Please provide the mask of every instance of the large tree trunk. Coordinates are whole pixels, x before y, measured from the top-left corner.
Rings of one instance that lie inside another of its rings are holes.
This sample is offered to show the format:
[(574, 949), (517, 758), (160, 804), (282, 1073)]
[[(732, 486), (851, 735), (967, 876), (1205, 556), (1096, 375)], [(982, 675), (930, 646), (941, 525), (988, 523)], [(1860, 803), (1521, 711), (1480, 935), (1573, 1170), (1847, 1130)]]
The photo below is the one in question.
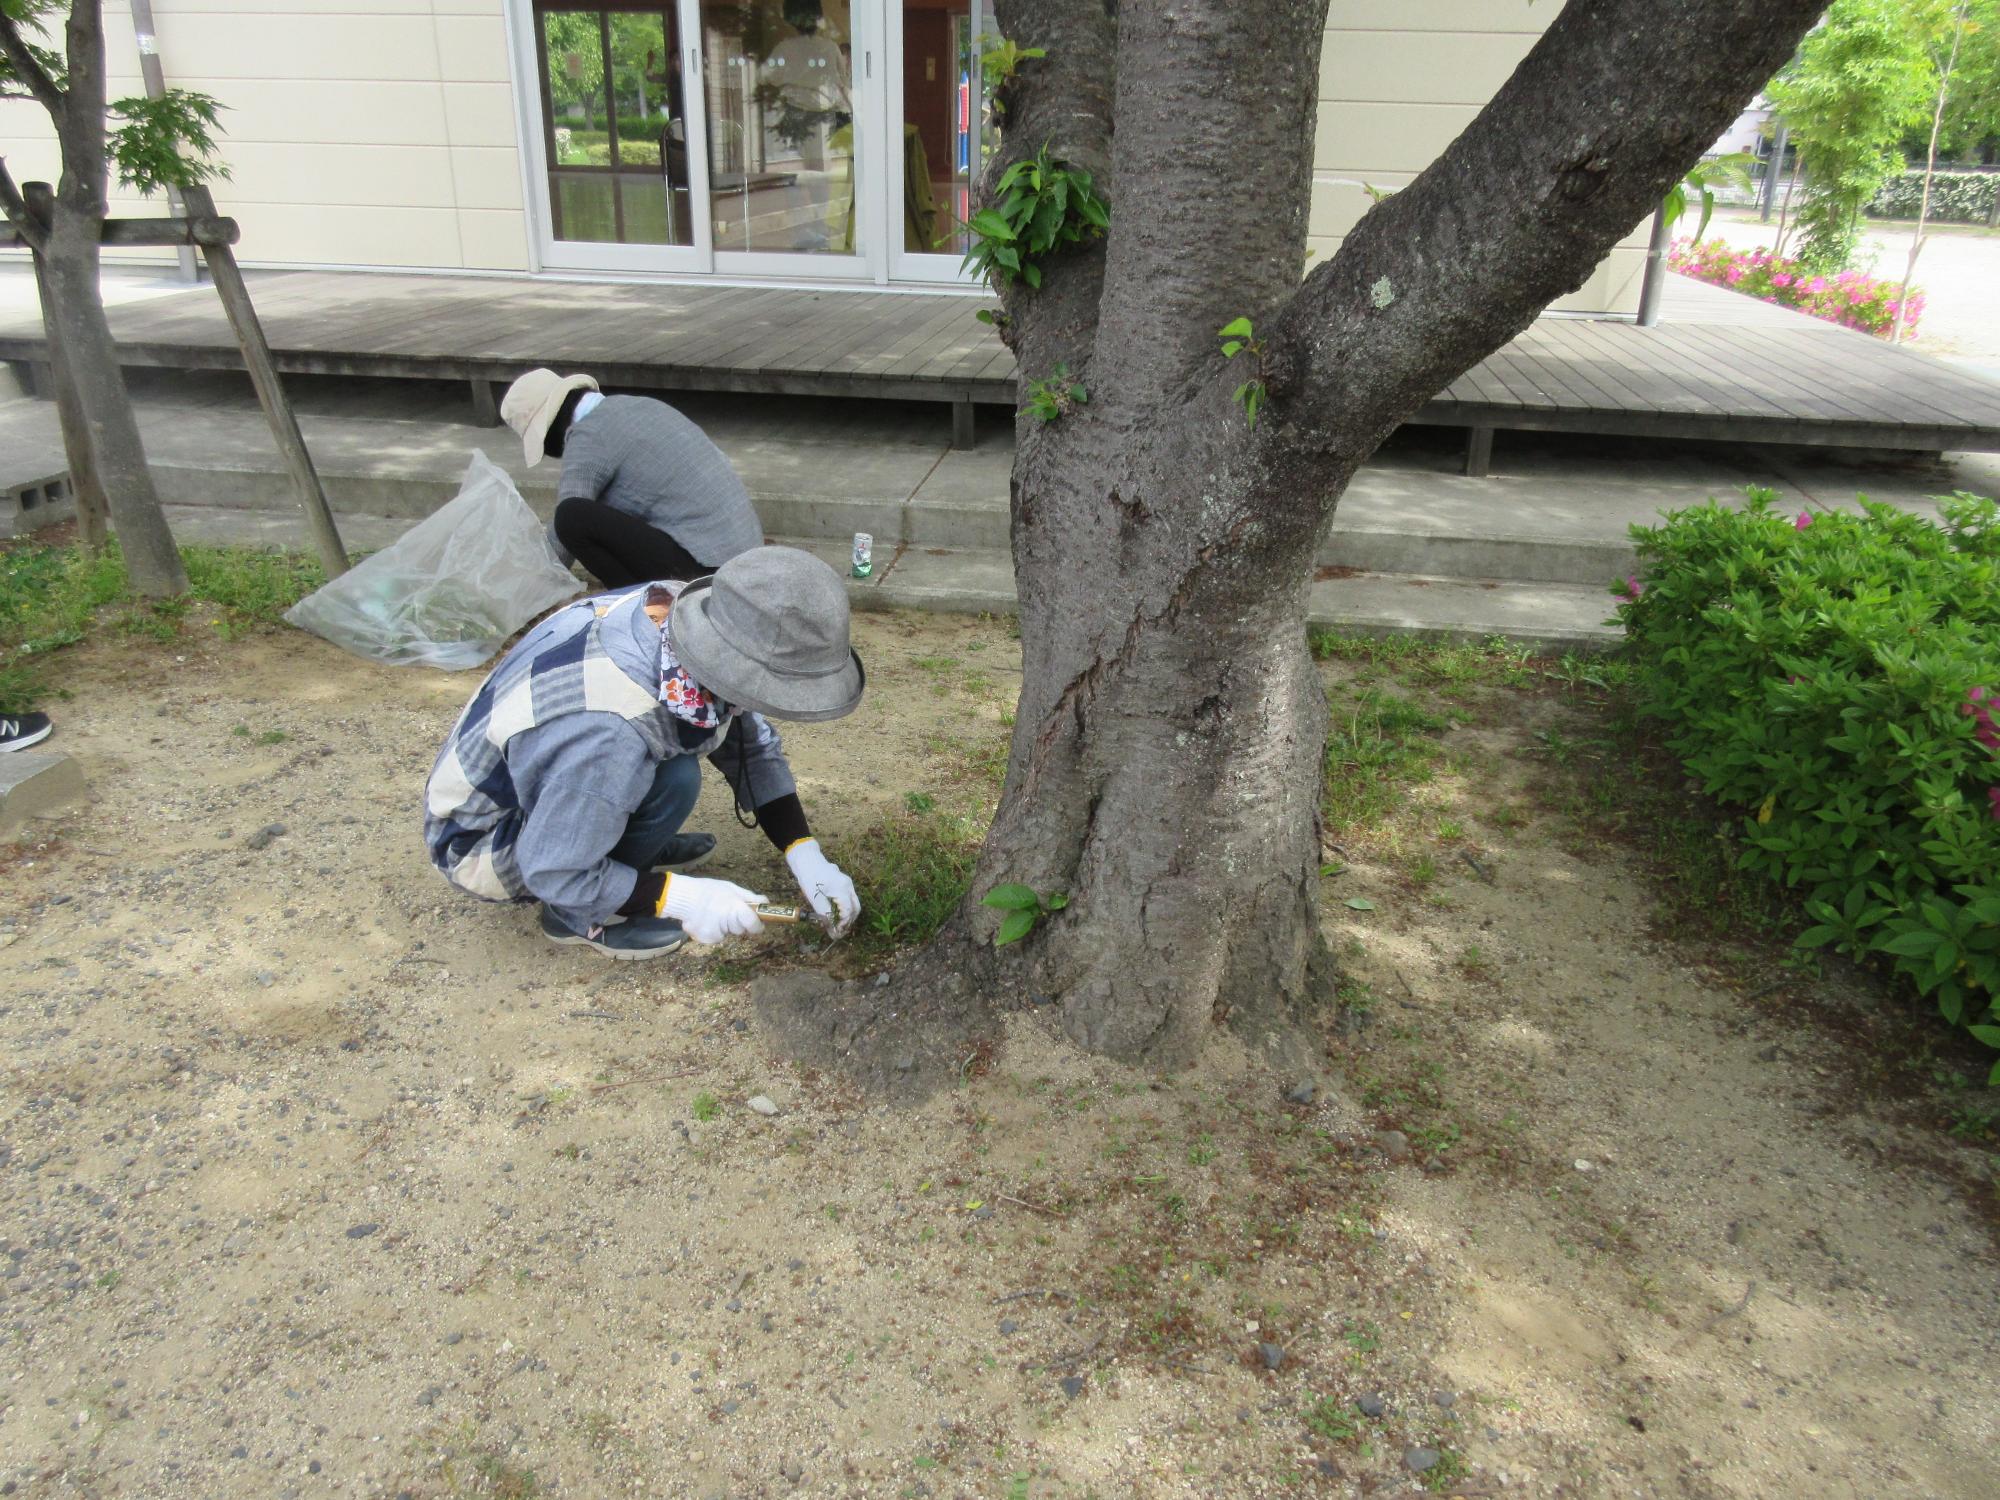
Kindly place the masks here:
[[(1025, 669), (1005, 788), (966, 904), (946, 933), (883, 986), (835, 990), (797, 978), (759, 992), (759, 1011), (801, 1055), (880, 1083), (923, 1074), (926, 1037), (944, 1063), (920, 1084), (952, 1077), (984, 1006), (1053, 999), (1069, 1034), (1088, 1048), (1159, 1067), (1184, 1064), (1220, 1023), (1276, 1058), (1297, 1057), (1301, 1014), (1329, 977), (1316, 902), (1325, 707), (1305, 642), (1305, 606), (1314, 556), (1348, 480), (1381, 441), (1451, 380), (1519, 332), (1554, 298), (1579, 286), (1787, 57), (1821, 0), (1572, 0), (1481, 116), (1412, 184), (1379, 203), (1301, 286), (1325, 0), (996, 0), (1003, 31), (1020, 46), (1046, 48), (1003, 92), (1007, 138), (993, 171), (1041, 147), (1092, 172), (1112, 203), (1105, 242), (1057, 258), (1040, 289), (1008, 288), (1003, 332), (1028, 383), (1065, 366), (1089, 399), (1051, 421), (1019, 417), (1011, 515)], [(977, 903), (1001, 882), (1069, 898), (1018, 944), (990, 949), (998, 915)], [(1226, 361), (1216, 331), (1247, 315), (1259, 346)], [(1254, 429), (1232, 392), (1255, 378), (1270, 397)]]

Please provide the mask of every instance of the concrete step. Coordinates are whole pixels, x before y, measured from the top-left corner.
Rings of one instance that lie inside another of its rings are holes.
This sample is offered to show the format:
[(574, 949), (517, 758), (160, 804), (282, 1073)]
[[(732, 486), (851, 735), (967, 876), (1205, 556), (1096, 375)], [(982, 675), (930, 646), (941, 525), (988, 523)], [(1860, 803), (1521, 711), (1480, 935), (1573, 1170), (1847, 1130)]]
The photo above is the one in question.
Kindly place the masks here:
[[(1597, 585), (1630, 569), (1629, 527), (1689, 498), (1685, 481), (1606, 486), (1600, 478), (1550, 475), (1477, 479), (1392, 462), (1363, 469), (1342, 501), (1320, 563), (1372, 572)], [(908, 426), (861, 420), (844, 429), (805, 417), (797, 423), (715, 429), (772, 535), (845, 539), (865, 530), (887, 549), (1005, 550), (1009, 543), (1008, 495), (1013, 451), (1003, 435), (968, 453), (907, 439)], [(512, 432), (432, 420), (422, 411), (406, 420), (337, 410), (304, 412), (300, 420), (331, 503), (340, 514), (422, 517), (453, 497), (472, 450), (482, 451), (512, 475), (532, 507), (545, 516), (553, 509), (558, 468), (549, 462), (528, 470)], [(142, 427), (162, 499), (172, 505), (288, 511), (293, 502), (284, 470), (259, 413), (238, 403), (177, 407), (153, 403), (142, 407)], [(49, 430), (20, 436), (45, 464), (52, 444), (53, 411), (33, 404), (13, 411)], [(12, 440), (14, 426), (0, 413), (0, 436)]]
[[(1621, 638), (1620, 629), (1608, 621), (1612, 602), (1604, 586), (1451, 578), (1359, 572), (1315, 581), (1311, 589), (1309, 618), (1313, 625), (1361, 635), (1414, 635), (1426, 639), (1474, 641), (1500, 636), (1549, 652), (1606, 650)], [(1017, 605), (1011, 557), (1003, 549), (879, 548), (872, 577), (848, 580), (850, 600), (856, 609), (904, 608), (953, 613), (1008, 615)], [(294, 516), (240, 508), (170, 506), (168, 522), (182, 541), (295, 548), (309, 545), (305, 525)], [(411, 517), (342, 516), (343, 540), (354, 550), (379, 550), (415, 524)], [(850, 570), (850, 547), (846, 538), (780, 536), (775, 539), (813, 552), (846, 577)]]
[[(1608, 622), (1612, 601), (1603, 583), (1584, 585), (1361, 572), (1315, 581), (1310, 594), (1309, 617), (1313, 625), (1366, 636), (1410, 635), (1439, 640), (1478, 641), (1498, 635), (1555, 655), (1568, 650), (1603, 651), (1623, 637), (1621, 628)], [(850, 595), (856, 607), (898, 607), (974, 613), (1010, 614), (1017, 605), (1009, 554), (991, 549), (909, 549), (869, 581), (855, 581)], [(838, 565), (841, 561), (830, 548), (821, 553)]]

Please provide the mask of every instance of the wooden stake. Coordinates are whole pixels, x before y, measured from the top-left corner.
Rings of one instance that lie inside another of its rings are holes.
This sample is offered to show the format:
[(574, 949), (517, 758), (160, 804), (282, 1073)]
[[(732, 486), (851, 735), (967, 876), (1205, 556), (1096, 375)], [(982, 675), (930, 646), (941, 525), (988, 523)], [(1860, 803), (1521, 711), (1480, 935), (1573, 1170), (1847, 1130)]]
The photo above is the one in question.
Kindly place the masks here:
[[(329, 580), (347, 571), (349, 563), (322, 487), (289, 402), (241, 272), (228, 244), (205, 244), (201, 247), (219, 296), (238, 339), (245, 365), (290, 474), (312, 531), (317, 552)], [(216, 217), (212, 195), (204, 185), (183, 190), (189, 211), (196, 216)]]

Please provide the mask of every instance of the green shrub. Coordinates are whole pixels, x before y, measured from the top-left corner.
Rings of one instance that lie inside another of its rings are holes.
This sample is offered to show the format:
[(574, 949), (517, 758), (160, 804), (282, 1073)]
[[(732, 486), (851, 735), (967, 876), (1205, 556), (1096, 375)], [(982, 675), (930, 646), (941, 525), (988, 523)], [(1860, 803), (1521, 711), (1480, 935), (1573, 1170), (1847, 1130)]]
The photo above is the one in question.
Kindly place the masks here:
[[(1991, 222), (1996, 200), (2000, 195), (2000, 173), (1938, 173), (1933, 176), (1929, 220), (1936, 222), (1983, 224)], [(1923, 171), (1906, 171), (1885, 181), (1865, 210), (1868, 215), (1879, 218), (1910, 220), (1918, 218), (1923, 196)]]
[(1619, 586), (1640, 710), (1666, 722), (1669, 745), (1712, 797), (1744, 812), (1741, 864), (1798, 890), (1814, 923), (1797, 940), (1887, 962), (1988, 1045), (2000, 1046), (2000, 710), (2000, 507), (1965, 494), (1942, 501), (1944, 524), (1863, 500), (1864, 514), (1779, 515), (1772, 491), (1751, 489), (1749, 508), (1737, 512), (1714, 503), (1670, 515), (1662, 527), (1633, 529), (1644, 576)]

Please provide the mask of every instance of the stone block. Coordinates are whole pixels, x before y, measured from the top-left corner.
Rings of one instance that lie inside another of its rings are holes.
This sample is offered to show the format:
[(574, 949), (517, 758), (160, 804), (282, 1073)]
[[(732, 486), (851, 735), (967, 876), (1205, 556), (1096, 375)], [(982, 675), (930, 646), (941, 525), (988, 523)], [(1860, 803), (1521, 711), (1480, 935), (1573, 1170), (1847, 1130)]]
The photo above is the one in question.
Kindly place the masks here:
[(16, 537), (75, 518), (75, 508), (67, 472), (62, 472), (25, 481), (0, 483), (0, 538)]
[(26, 750), (0, 754), (0, 832), (12, 832), (31, 817), (49, 814), (84, 798), (88, 790), (80, 767), (67, 753)]

